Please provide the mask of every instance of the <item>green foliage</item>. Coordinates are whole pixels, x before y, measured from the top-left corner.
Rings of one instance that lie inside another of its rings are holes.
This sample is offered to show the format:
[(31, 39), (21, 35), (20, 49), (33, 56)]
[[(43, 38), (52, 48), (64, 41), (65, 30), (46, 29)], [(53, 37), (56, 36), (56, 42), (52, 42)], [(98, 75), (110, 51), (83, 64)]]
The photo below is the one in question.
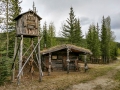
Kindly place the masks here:
[(83, 43), (82, 38), (82, 36), (83, 38), (82, 33), (80, 25), (80, 21), (81, 20), (77, 19), (76, 18), (75, 23), (74, 35), (73, 40), (74, 38), (73, 42), (75, 45), (80, 46), (84, 46)]
[(48, 39), (49, 47), (55, 46), (56, 44), (55, 31), (55, 27), (53, 23), (52, 22), (49, 24), (48, 35)]
[[(3, 27), (0, 27), (0, 30), (4, 30), (2, 31), (5, 33), (0, 35), (1, 39), (1, 41), (3, 41), (5, 42), (0, 45), (1, 49), (2, 50), (0, 50), (2, 55), (5, 56), (5, 53), (8, 57), (12, 57), (14, 48), (14, 39), (13, 39), (15, 35), (15, 22), (13, 20), (15, 17), (19, 15), (21, 11), (20, 5), (21, 1), (20, 3), (19, 0), (4, 0), (0, 1), (1, 4), (2, 2), (2, 9), (1, 10), (5, 11), (3, 12), (2, 13), (2, 14), (5, 18), (3, 21), (1, 26)], [(7, 1), (8, 3), (8, 8), (6, 7), (7, 5)], [(6, 21), (6, 20), (8, 16), (8, 20), (7, 21)], [(8, 24), (8, 28), (6, 31), (7, 26)], [(7, 32), (7, 33), (4, 32), (8, 31)], [(5, 22), (7, 22), (8, 21), (8, 23)]]
[(93, 34), (92, 29), (92, 25), (90, 25), (88, 32), (86, 36), (87, 46), (88, 49), (92, 50), (93, 44)]
[(118, 50), (117, 43), (116, 42), (112, 42), (111, 40), (110, 45), (110, 53), (111, 59), (116, 59), (116, 57), (118, 56), (119, 50), (118, 52), (119, 48)]
[(87, 35), (86, 34), (87, 48), (88, 48), (92, 51), (93, 55), (93, 57), (97, 59), (98, 58), (100, 57), (100, 45), (99, 32), (98, 24), (97, 23), (97, 27), (96, 29), (95, 25), (90, 25)]
[(57, 45), (64, 44), (68, 44), (69, 42), (67, 38), (60, 37), (56, 37), (56, 41)]
[[(14, 57), (13, 56), (14, 45), (15, 31), (15, 22), (13, 20), (18, 14), (19, 16), (20, 11), (20, 7), (19, 4), (20, 4), (19, 0), (2, 0), (3, 2), (2, 1), (3, 6), (2, 9), (4, 9), (4, 13), (2, 13), (3, 16), (7, 18), (8, 15), (8, 32), (7, 34), (6, 32), (6, 26), (7, 26), (5, 22), (6, 22), (6, 18), (4, 21), (3, 19), (2, 25), (3, 23), (3, 28), (0, 29), (2, 29), (4, 33), (0, 33), (0, 42), (4, 42), (0, 44), (0, 85), (3, 85), (4, 83), (7, 79), (10, 74), (10, 69), (11, 65), (10, 67), (11, 62), (10, 58)], [(7, 5), (7, 1), (8, 1), (8, 9), (5, 7), (3, 7)], [(5, 53), (8, 53), (8, 57), (6, 57), (7, 54)], [(9, 48), (8, 50), (7, 48), (8, 46)], [(6, 38), (6, 33), (7, 35), (7, 36)], [(9, 11), (8, 13), (6, 12)], [(7, 47), (6, 46), (7, 44)]]
[(66, 22), (68, 23), (63, 25), (63, 29), (62, 33), (64, 37), (68, 38), (70, 43), (73, 43), (74, 32), (75, 18), (74, 12), (72, 6), (70, 9), (69, 18), (67, 18)]
[(55, 27), (53, 23), (51, 22), (49, 25), (49, 27), (47, 27), (47, 23), (45, 22), (43, 26), (43, 30), (42, 35), (43, 37), (41, 41), (41, 49), (48, 48), (56, 45), (57, 43), (56, 44), (55, 31)]
[(114, 79), (120, 82), (120, 71), (119, 69), (115, 75), (114, 74)]
[(101, 48), (102, 56), (104, 63), (109, 63), (109, 60), (115, 58), (117, 55), (117, 47), (115, 42), (115, 38), (114, 34), (111, 30), (110, 23), (111, 25), (111, 20), (109, 16), (106, 18), (103, 17), (102, 23), (101, 34)]
[(18, 0), (10, 0), (9, 5), (10, 3), (9, 12), (9, 24), (8, 22), (9, 27), (9, 31), (13, 31), (15, 28), (15, 21), (13, 21), (15, 17), (16, 17), (20, 14), (21, 10), (20, 3), (22, 3)]
[(70, 44), (74, 44), (78, 46), (83, 46), (82, 43), (82, 36), (83, 38), (80, 24), (80, 20), (75, 18), (74, 12), (72, 7), (70, 8), (69, 19), (68, 17), (65, 24), (63, 24), (62, 29), (63, 29), (62, 32), (63, 37), (67, 38)]
[(47, 46), (48, 44), (48, 34), (47, 30), (48, 32), (47, 27), (47, 23), (45, 22), (43, 26), (43, 39), (42, 37), (43, 41), (43, 46), (41, 47), (45, 48), (49, 47)]
[[(6, 33), (1, 33), (0, 36), (1, 40), (0, 38), (0, 42), (4, 42), (0, 44), (0, 53), (2, 56), (6, 56), (6, 51), (7, 53), (6, 48), (7, 41), (6, 38)], [(11, 31), (10, 33), (9, 31), (9, 38), (10, 36), (9, 41), (10, 45), (9, 46), (9, 50), (8, 54), (11, 59), (13, 56), (14, 48), (14, 44), (15, 38), (14, 40), (15, 36), (15, 31)]]
[(0, 58), (0, 85), (3, 85), (5, 81), (6, 82), (8, 79), (9, 74), (10, 76), (10, 58), (9, 58), (4, 57)]
[(102, 22), (101, 35), (101, 46), (102, 58), (105, 60), (107, 57), (107, 52), (108, 54), (107, 50), (108, 52), (107, 47), (108, 46), (107, 43), (108, 43), (107, 40), (107, 30), (105, 25), (105, 21), (104, 16)]
[(120, 56), (120, 48), (118, 48), (117, 53), (118, 51), (118, 56)]

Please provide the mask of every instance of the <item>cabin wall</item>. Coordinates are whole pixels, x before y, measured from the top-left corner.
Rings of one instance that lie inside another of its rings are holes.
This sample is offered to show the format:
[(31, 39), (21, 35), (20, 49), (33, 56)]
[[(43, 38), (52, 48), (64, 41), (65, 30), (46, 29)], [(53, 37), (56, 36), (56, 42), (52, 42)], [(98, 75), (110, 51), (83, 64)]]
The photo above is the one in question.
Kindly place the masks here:
[[(66, 63), (67, 57), (67, 53), (65, 52), (54, 52), (56, 53), (52, 53), (51, 58), (52, 66), (54, 70), (67, 70), (67, 61)], [(70, 56), (69, 57), (70, 61), (69, 65), (70, 63), (70, 70), (74, 70), (75, 64), (75, 60), (78, 59), (78, 55), (80, 55), (72, 52), (70, 52)], [(49, 60), (48, 56), (50, 55), (44, 55), (43, 61), (47, 66), (49, 62)]]

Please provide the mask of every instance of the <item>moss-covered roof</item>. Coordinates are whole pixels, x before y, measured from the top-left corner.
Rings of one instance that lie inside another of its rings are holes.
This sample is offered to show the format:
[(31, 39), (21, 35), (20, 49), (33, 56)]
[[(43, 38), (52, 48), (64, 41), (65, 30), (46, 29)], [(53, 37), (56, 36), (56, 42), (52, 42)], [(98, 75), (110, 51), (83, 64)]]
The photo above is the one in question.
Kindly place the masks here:
[(68, 44), (62, 44), (64, 45), (59, 45), (52, 47), (48, 49), (43, 50), (42, 49), (41, 54), (46, 54), (50, 53), (64, 49), (70, 48), (68, 49), (74, 50), (78, 52), (82, 52), (86, 54), (92, 54), (92, 52), (88, 49), (82, 48), (84, 47), (79, 47), (74, 45)]

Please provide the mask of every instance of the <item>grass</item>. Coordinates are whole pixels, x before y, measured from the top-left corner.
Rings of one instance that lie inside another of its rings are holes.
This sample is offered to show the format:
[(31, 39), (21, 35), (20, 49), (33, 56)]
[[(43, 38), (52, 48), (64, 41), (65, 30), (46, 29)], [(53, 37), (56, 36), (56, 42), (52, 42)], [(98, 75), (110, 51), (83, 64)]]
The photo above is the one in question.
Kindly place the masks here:
[[(24, 77), (21, 82), (20, 86), (17, 86), (16, 83), (13, 83), (5, 85), (0, 87), (0, 90), (64, 90), (72, 86), (73, 85), (81, 83), (84, 83), (90, 80), (94, 79), (99, 76), (101, 76), (105, 74), (109, 71), (115, 68), (116, 66), (116, 64), (110, 64), (106, 65), (92, 65), (88, 66), (91, 68), (85, 73), (83, 71), (79, 72), (71, 72), (68, 74), (65, 72), (52, 72), (50, 76), (47, 76), (47, 73), (44, 73), (45, 77), (44, 75), (42, 82), (38, 82), (38, 73), (35, 73), (34, 78), (32, 81), (28, 78), (30, 77), (26, 78)], [(119, 78), (120, 74), (120, 71), (119, 74), (115, 77), (118, 78)], [(119, 80), (120, 82), (120, 79)]]
[(120, 88), (120, 71), (119, 69), (115, 75), (114, 75), (113, 79), (117, 82), (118, 82), (119, 86), (118, 84), (117, 87), (114, 88), (114, 90), (119, 90)]

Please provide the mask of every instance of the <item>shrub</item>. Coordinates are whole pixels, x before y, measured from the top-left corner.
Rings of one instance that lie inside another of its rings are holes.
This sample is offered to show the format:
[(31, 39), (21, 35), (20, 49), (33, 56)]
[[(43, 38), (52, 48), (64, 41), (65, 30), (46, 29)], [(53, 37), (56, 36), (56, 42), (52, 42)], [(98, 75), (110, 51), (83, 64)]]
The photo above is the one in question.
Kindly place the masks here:
[(1, 85), (5, 84), (3, 83), (6, 82), (7, 79), (10, 74), (10, 58), (2, 57), (0, 59), (0, 85)]

